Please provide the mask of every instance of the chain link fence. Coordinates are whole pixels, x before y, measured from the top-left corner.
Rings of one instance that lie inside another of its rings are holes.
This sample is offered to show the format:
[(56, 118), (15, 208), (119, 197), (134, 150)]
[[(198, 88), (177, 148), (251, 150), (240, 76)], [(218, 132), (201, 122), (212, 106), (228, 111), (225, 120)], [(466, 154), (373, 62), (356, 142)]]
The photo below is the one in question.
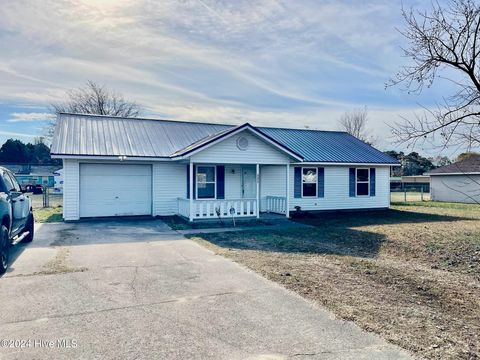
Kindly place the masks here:
[(391, 189), (390, 193), (391, 203), (400, 202), (413, 202), (430, 201), (430, 196), (429, 187), (419, 186), (413, 186), (411, 187), (407, 187), (395, 189)]
[(32, 208), (41, 208), (56, 207), (63, 206), (63, 194), (57, 191), (52, 187), (42, 187), (42, 193), (29, 193), (28, 195), (32, 200)]

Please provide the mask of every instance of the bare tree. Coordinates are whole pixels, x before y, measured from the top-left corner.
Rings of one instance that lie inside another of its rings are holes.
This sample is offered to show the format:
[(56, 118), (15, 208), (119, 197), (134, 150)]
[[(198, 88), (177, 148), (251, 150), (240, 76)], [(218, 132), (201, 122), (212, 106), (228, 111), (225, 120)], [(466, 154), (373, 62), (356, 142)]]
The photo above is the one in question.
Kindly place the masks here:
[(340, 119), (339, 118), (340, 129), (348, 133), (369, 144), (373, 144), (375, 141), (374, 137), (368, 135), (367, 125), (368, 119), (368, 111), (366, 107), (363, 108), (355, 109), (342, 115)]
[(480, 158), (480, 153), (476, 152), (465, 152), (460, 154), (459, 154), (456, 159), (457, 162), (463, 161), (472, 158)]
[[(122, 95), (109, 89), (104, 85), (100, 85), (94, 82), (89, 80), (84, 87), (67, 91), (66, 96), (67, 99), (63, 102), (55, 103), (51, 104), (51, 109), (55, 114), (64, 113), (76, 113), (89, 114), (106, 115), (128, 117), (138, 117), (142, 111), (142, 107), (135, 102), (126, 100)], [(50, 140), (53, 134), (55, 119), (47, 126), (46, 135)]]
[[(454, 93), (445, 97), (433, 108), (426, 109), (422, 115), (416, 115), (414, 119), (405, 119), (391, 127), (399, 142), (413, 145), (419, 140), (431, 140), (444, 146), (457, 146), (467, 148), (480, 145), (480, 70), (479, 66), (480, 46), (480, 3), (475, 0), (448, 0), (445, 6), (433, 0), (431, 11), (401, 10), (406, 25), (405, 29), (400, 31), (408, 42), (408, 46), (403, 49), (405, 57), (410, 58), (411, 64), (403, 67), (386, 86), (402, 84), (408, 92), (419, 93), (426, 87), (430, 87), (438, 77), (451, 81), (456, 89)], [(447, 79), (446, 74), (455, 76)]]

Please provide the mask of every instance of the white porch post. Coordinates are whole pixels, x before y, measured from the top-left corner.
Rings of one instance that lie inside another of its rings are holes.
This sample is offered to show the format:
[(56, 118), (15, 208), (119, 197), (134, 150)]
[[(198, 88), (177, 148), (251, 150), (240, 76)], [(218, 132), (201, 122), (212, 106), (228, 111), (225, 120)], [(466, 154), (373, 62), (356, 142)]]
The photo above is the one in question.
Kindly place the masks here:
[(190, 193), (189, 200), (189, 221), (192, 222), (193, 220), (193, 196), (194, 198), (193, 189), (193, 180), (194, 176), (193, 171), (193, 163), (191, 159), (190, 158), (189, 169), (189, 195)]
[(260, 206), (259, 199), (260, 199), (259, 195), (260, 185), (260, 175), (259, 164), (256, 164), (256, 217), (259, 218), (260, 210)]
[(289, 164), (287, 164), (286, 167), (286, 213), (285, 213), (287, 218), (289, 218), (289, 205), (290, 201), (289, 196), (290, 192), (289, 187), (290, 187), (289, 176)]

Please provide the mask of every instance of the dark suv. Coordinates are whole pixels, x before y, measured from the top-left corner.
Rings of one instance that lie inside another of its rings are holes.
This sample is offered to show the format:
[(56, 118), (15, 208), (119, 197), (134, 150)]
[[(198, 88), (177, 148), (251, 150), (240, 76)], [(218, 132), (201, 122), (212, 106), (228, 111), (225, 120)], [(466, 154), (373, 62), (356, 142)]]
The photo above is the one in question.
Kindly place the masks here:
[(0, 217), (1, 221), (0, 234), (0, 275), (6, 271), (8, 266), (10, 246), (14, 245), (20, 242), (32, 242), (34, 234), (34, 222), (31, 199), (25, 195), (13, 174), (7, 169), (0, 167)]

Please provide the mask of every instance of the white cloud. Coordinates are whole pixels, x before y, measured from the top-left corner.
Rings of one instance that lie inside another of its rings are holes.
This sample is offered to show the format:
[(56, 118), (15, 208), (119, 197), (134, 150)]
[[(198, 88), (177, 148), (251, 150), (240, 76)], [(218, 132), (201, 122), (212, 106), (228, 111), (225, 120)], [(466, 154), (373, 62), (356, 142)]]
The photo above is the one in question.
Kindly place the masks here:
[[(305, 125), (316, 128), (335, 129), (338, 117), (351, 108), (367, 105), (371, 112), (371, 128), (384, 140), (390, 132), (384, 122), (398, 121), (398, 114), (409, 115), (408, 108), (417, 108), (416, 101), (394, 91), (385, 92), (383, 83), (396, 69), (400, 61), (399, 36), (393, 27), (399, 24), (401, 3), (394, 4), (389, 0), (352, 1), (312, 0), (285, 2), (277, 0), (237, 1), (197, 0), (136, 0), (124, 1), (106, 0), (46, 1), (20, 0), (4, 3), (0, 8), (2, 48), (0, 55), (0, 100), (12, 104), (46, 105), (61, 100), (66, 90), (80, 86), (89, 79), (102, 83), (147, 107), (147, 113), (157, 117), (235, 123), (246, 121), (261, 125), (301, 127)], [(13, 115), (6, 121), (13, 122), (41, 121), (45, 113), (39, 112)]]
[[(186, 104), (190, 101), (188, 95), (201, 92), (204, 97), (222, 103), (223, 99), (204, 88), (197, 90), (204, 82), (202, 71), (207, 67), (216, 81), (228, 72), (233, 78), (226, 78), (222, 86), (235, 97), (237, 86), (249, 87), (294, 101), (302, 101), (320, 105), (340, 106), (357, 103), (336, 94), (328, 96), (320, 94), (323, 88), (328, 89), (330, 80), (321, 76), (317, 79), (311, 74), (300, 75), (291, 71), (308, 69), (319, 74), (335, 71), (332, 67), (377, 77), (387, 74), (379, 65), (383, 61), (377, 61), (373, 64), (361, 64), (361, 55), (367, 50), (387, 44), (392, 32), (379, 29), (377, 25), (388, 11), (388, 7), (377, 1), (372, 5), (306, 1), (286, 5), (277, 0), (243, 1), (232, 3), (203, 0), (195, 0), (155, 2), (147, 1), (115, 3), (115, 1), (85, 1), (60, 4), (54, 1), (42, 2), (41, 6), (33, 1), (19, 1), (2, 6), (2, 27), (9, 35), (5, 41), (6, 49), (2, 69), (29, 86), (34, 82), (47, 82), (46, 92), (77, 85), (90, 78), (116, 83), (135, 82), (142, 88), (138, 94), (139, 100), (148, 91), (156, 90), (171, 97), (175, 96)], [(177, 71), (178, 65), (193, 70), (200, 69), (185, 86), (179, 86), (167, 71)], [(0, 92), (0, 97), (11, 91), (6, 85)], [(376, 58), (383, 51), (375, 51)], [(20, 98), (23, 92), (15, 92)], [(353, 86), (354, 79), (347, 86)]]
[(0, 131), (0, 135), (15, 137), (26, 138), (34, 138), (38, 136), (38, 135), (22, 133), (5, 131)]
[(10, 118), (6, 121), (9, 122), (13, 123), (20, 122), (28, 122), (43, 121), (47, 121), (52, 119), (56, 116), (50, 113), (40, 112), (16, 112), (10, 114)]

